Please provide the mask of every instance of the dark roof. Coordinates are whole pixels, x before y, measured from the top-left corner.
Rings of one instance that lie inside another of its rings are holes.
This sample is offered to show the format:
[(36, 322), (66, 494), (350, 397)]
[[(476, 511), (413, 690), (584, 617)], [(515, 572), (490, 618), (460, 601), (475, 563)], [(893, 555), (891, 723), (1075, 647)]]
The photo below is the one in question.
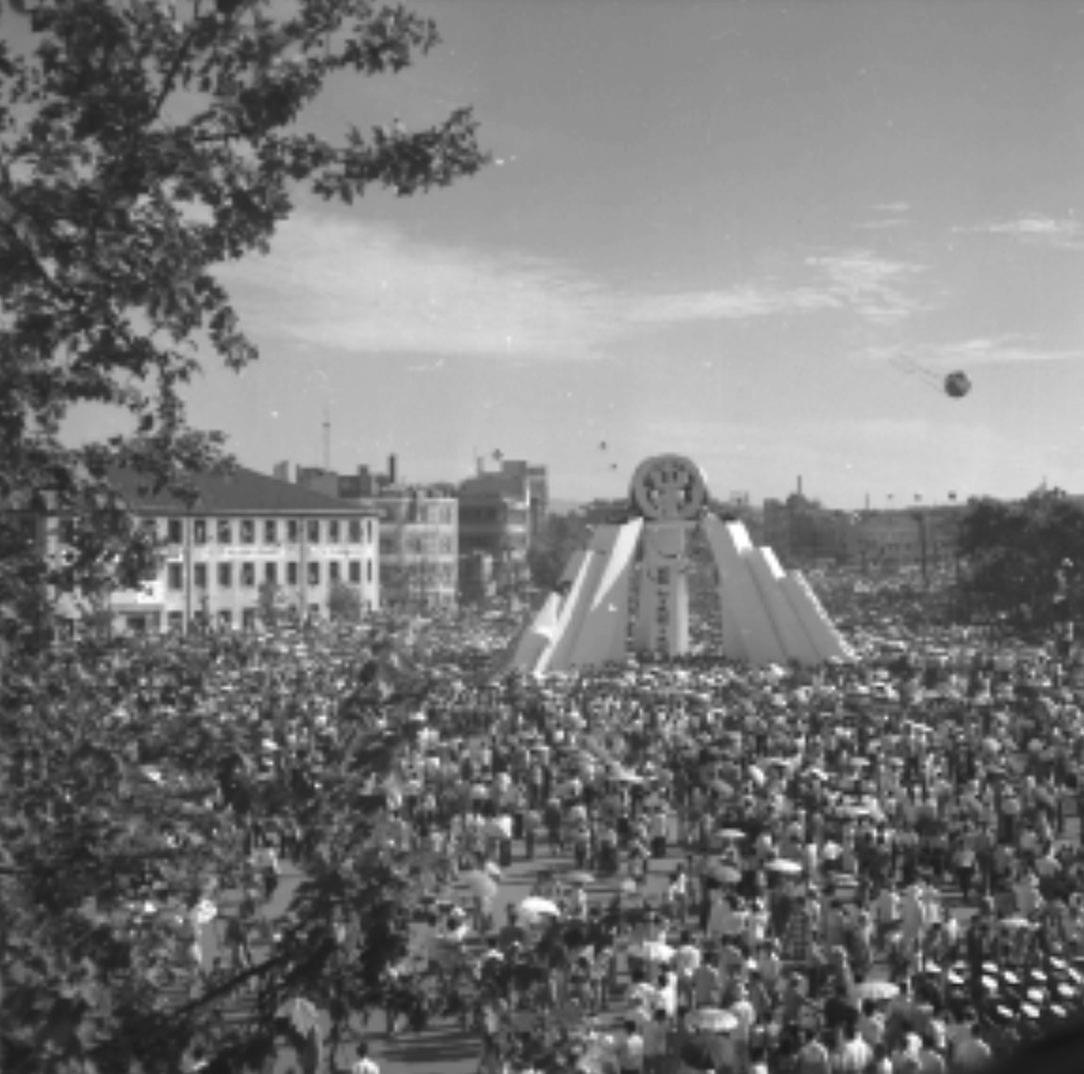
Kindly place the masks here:
[(153, 478), (133, 470), (116, 470), (111, 480), (133, 510), (145, 512), (206, 514), (211, 515), (234, 514), (322, 513), (375, 516), (376, 511), (312, 491), (302, 486), (283, 481), (243, 467), (237, 467), (227, 474), (204, 474), (190, 476), (186, 481), (197, 491), (197, 498), (191, 504), (167, 490), (152, 494)]

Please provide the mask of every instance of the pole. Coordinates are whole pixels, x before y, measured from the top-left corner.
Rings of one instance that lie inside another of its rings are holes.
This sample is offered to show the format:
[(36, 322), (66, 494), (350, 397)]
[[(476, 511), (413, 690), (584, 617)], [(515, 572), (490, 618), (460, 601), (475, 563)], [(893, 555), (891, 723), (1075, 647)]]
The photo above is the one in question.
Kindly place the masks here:
[(187, 636), (190, 631), (190, 623), (192, 612), (192, 530), (195, 523), (190, 510), (188, 516), (182, 520), (184, 524), (183, 536), (184, 536), (182, 563), (184, 587), (184, 608), (182, 634)]

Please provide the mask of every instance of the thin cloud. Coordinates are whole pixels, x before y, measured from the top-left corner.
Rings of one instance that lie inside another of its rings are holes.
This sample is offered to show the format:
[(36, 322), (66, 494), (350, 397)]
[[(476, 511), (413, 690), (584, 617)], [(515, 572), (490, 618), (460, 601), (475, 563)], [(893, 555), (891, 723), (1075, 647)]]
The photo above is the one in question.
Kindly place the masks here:
[(918, 368), (945, 371), (958, 368), (965, 370), (981, 366), (1049, 362), (1079, 361), (1084, 358), (1084, 351), (1046, 346), (1032, 337), (1007, 335), (998, 337), (979, 337), (958, 341), (875, 348), (871, 353), (872, 357), (912, 365)]
[(446, 356), (470, 355), (529, 360), (599, 357), (638, 332), (665, 326), (703, 322), (735, 322), (827, 313), (850, 313), (870, 322), (896, 323), (920, 307), (905, 288), (921, 267), (883, 259), (863, 250), (819, 256), (796, 266), (794, 281), (767, 279), (722, 288), (665, 293), (625, 291), (608, 286), (558, 262), (409, 239), (388, 225), (304, 213), (283, 225), (268, 256), (221, 270), (255, 339), (286, 341), (352, 352)]
[(842, 304), (838, 297), (828, 291), (810, 287), (789, 288), (766, 286), (746, 286), (729, 290), (654, 296), (648, 298), (641, 304), (634, 304), (628, 313), (633, 323), (672, 323), (702, 320), (738, 320), (839, 309)]
[(911, 207), (907, 201), (891, 201), (876, 204), (871, 207), (872, 216), (856, 225), (859, 229), (879, 231), (902, 228), (907, 222), (907, 216)]
[(910, 284), (925, 268), (915, 263), (889, 260), (866, 250), (855, 251), (807, 258), (806, 263), (826, 276), (828, 291), (865, 320), (875, 324), (896, 324), (927, 308), (925, 304), (907, 291)]
[(1084, 249), (1084, 225), (1073, 216), (1056, 218), (1041, 214), (1029, 214), (1014, 219), (990, 222), (972, 227), (959, 227), (952, 229), (958, 233), (965, 233), (1007, 236), (1025, 243), (1067, 249)]

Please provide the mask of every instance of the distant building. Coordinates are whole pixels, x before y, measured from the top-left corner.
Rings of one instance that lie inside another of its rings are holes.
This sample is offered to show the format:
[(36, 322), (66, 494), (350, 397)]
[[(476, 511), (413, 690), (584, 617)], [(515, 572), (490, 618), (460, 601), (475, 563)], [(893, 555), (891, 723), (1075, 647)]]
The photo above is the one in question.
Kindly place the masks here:
[(828, 508), (795, 492), (785, 500), (765, 500), (763, 512), (764, 543), (773, 548), (783, 561), (791, 565), (830, 560), (841, 563), (859, 563), (864, 566), (896, 567), (947, 564), (955, 559), (958, 524), (964, 508), (954, 505), (879, 510), (847, 511)]
[(341, 474), (316, 467), (297, 467), (297, 482), (309, 489), (363, 506), (380, 517), (380, 581), (383, 607), (424, 610), (455, 605), (458, 591), (459, 526), (458, 501), (447, 486), (411, 486), (400, 484), (397, 455), (388, 457), (387, 471), (380, 474), (361, 464), (355, 474)]
[(549, 506), (548, 476), (546, 468), (519, 460), (502, 460), (497, 471), (480, 470), (476, 475), (461, 482), (459, 488), (459, 549), (461, 557), (490, 556), (496, 571), (513, 583), (527, 577), (527, 556), (533, 542), (540, 534)]
[(853, 523), (849, 512), (827, 509), (818, 502), (808, 499), (799, 492), (791, 495), (784, 501), (769, 499), (764, 502), (762, 522), (764, 544), (772, 548), (784, 563), (790, 565), (827, 560), (844, 561), (849, 557), (851, 545), (850, 528)]
[[(134, 515), (163, 543), (159, 572), (139, 589), (114, 591), (108, 605), (116, 631), (155, 633), (170, 630), (183, 632), (202, 627), (250, 629), (273, 614), (326, 619), (329, 613), (329, 594), (338, 582), (355, 589), (362, 611), (379, 608), (379, 524), (377, 514), (367, 508), (343, 503), (243, 467), (227, 475), (198, 475), (191, 480), (198, 495), (192, 505), (166, 492), (151, 495), (142, 488), (145, 479), (130, 471), (118, 471), (113, 480)], [(64, 554), (58, 525), (50, 537), (59, 554)]]

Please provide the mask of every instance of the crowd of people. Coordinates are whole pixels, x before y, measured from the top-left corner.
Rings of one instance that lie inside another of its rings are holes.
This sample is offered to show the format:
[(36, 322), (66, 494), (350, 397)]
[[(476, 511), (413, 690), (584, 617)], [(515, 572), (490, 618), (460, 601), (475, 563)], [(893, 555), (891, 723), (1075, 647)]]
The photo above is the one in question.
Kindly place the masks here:
[[(481, 1039), (484, 1070), (651, 1074), (679, 1071), (917, 1074), (972, 1070), (1041, 1033), (1079, 1008), (1084, 957), (1084, 787), (1076, 777), (1084, 752), (1084, 688), (1077, 666), (1050, 647), (1016, 645), (949, 628), (902, 636), (889, 622), (853, 632), (859, 656), (814, 669), (734, 666), (704, 653), (677, 661), (640, 660), (536, 680), (498, 668), (508, 622), (462, 618), (416, 624), (363, 651), (349, 635), (203, 639), (201, 673), (190, 673), (182, 642), (130, 645), (106, 679), (110, 717), (121, 728), (166, 706), (213, 713), (217, 728), (256, 749), (258, 771), (240, 779), (228, 749), (211, 779), (226, 798), (257, 794), (260, 778), (311, 781), (342, 746), (335, 723), (359, 700), (359, 680), (380, 706), (383, 673), (401, 662), (425, 686), (409, 699), (415, 731), (388, 771), (372, 772), (368, 790), (380, 838), (402, 855), (424, 854), (432, 865), (403, 957), (381, 983), (388, 1035), (400, 1038), (448, 1016)], [(271, 898), (280, 862), (301, 856), (294, 832), (263, 824), (254, 798), (248, 848)], [(190, 906), (197, 961), (244, 957), (209, 891)], [(145, 771), (154, 776), (154, 750), (140, 750)], [(200, 932), (220, 927), (216, 943), (200, 946)]]
[[(512, 676), (481, 686), (460, 683), (426, 708), (427, 734), (388, 781), (390, 817), (419, 840), (431, 840), (464, 870), (467, 897), (436, 902), (417, 924), (415, 967), (479, 938), (475, 978), (487, 1064), (496, 1069), (552, 1069), (553, 1054), (591, 1070), (657, 1071), (674, 1064), (726, 1071), (970, 1071), (1076, 1010), (1084, 942), (1084, 858), (1077, 818), (1084, 810), (1076, 775), (1084, 748), (1084, 716), (1073, 670), (1043, 648), (1008, 649), (950, 634), (927, 642), (868, 639), (861, 659), (814, 670), (728, 667), (706, 657), (670, 664), (644, 662), (532, 682)], [(513, 852), (540, 864), (534, 892), (493, 915)]]

